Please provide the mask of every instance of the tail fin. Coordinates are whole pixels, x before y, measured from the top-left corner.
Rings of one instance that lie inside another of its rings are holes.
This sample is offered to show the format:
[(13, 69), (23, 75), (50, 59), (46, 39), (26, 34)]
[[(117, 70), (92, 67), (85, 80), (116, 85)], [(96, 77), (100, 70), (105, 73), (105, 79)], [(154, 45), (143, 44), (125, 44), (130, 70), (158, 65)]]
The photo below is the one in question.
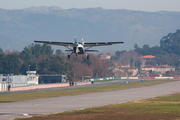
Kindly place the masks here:
[(74, 42), (77, 42), (76, 37), (74, 37)]

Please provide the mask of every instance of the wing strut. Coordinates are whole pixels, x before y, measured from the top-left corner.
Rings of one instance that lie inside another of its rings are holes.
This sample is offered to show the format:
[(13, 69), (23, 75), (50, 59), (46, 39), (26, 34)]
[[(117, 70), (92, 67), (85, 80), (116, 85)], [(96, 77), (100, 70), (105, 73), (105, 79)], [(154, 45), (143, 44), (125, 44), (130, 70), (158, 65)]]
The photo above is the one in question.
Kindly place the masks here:
[(91, 48), (92, 47), (94, 46), (91, 46), (85, 49), (86, 50), (87, 50)]
[(65, 47), (72, 51), (74, 50), (70, 48), (67, 46), (63, 46)]

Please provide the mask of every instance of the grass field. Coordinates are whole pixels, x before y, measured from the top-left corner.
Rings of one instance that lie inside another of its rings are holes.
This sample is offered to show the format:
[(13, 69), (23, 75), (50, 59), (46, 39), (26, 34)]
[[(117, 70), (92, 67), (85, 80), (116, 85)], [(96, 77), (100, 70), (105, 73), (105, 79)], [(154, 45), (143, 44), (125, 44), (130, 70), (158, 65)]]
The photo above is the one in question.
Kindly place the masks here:
[(90, 108), (83, 110), (70, 111), (57, 114), (46, 115), (42, 116), (35, 116), (30, 118), (16, 119), (17, 120), (180, 120), (180, 93), (176, 94), (174, 94), (166, 96), (158, 97), (145, 100), (143, 100), (119, 104), (110, 105), (102, 107), (98, 107)]
[(135, 82), (131, 82), (127, 84), (123, 83), (100, 86), (93, 87), (81, 88), (70, 89), (60, 90), (49, 91), (39, 92), (24, 93), (8, 94), (0, 95), (0, 102), (8, 102), (17, 101), (28, 100), (37, 99), (46, 98), (62, 96), (75, 95), (89, 93), (101, 92), (117, 90), (133, 88), (148, 86), (158, 84), (170, 82), (175, 81), (177, 80), (150, 80), (152, 81), (141, 82), (139, 81)]

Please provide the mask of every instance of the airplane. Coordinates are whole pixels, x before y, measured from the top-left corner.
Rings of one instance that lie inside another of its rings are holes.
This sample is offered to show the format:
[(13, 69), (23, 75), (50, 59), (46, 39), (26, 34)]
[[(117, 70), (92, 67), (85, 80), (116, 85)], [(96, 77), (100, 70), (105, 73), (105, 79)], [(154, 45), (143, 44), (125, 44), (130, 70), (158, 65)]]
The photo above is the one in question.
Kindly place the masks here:
[[(58, 45), (63, 46), (69, 49), (64, 51), (70, 51), (72, 52), (69, 56), (68, 54), (68, 59), (70, 59), (70, 55), (73, 55), (71, 54), (75, 53), (77, 57), (78, 54), (84, 54), (86, 55), (87, 59), (89, 59), (89, 55), (85, 54), (86, 52), (100, 52), (97, 50), (88, 50), (92, 47), (97, 46), (103, 46), (115, 44), (122, 44), (125, 42), (98, 42), (85, 43), (84, 44), (83, 37), (81, 42), (77, 42), (76, 38), (75, 40), (74, 38), (75, 42), (74, 43), (68, 42), (59, 42), (43, 41), (33, 41), (37, 43), (42, 43), (54, 45)], [(72, 47), (74, 48), (69, 48)]]

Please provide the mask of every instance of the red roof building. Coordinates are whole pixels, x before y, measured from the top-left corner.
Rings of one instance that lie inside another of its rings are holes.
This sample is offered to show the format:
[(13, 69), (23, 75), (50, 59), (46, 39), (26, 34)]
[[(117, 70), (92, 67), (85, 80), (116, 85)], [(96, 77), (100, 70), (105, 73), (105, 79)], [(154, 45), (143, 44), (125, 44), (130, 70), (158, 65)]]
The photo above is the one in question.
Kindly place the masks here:
[(100, 54), (100, 59), (105, 60), (110, 60), (111, 56), (107, 54), (102, 54), (101, 56)]
[(150, 65), (146, 65), (140, 68), (142, 69), (140, 70), (149, 71), (151, 70), (157, 73), (159, 73), (163, 74), (167, 72), (168, 71), (175, 71), (175, 67), (167, 65), (162, 65), (156, 66)]
[(144, 56), (140, 57), (141, 59), (145, 61), (149, 61), (154, 60), (155, 56), (149, 55)]

